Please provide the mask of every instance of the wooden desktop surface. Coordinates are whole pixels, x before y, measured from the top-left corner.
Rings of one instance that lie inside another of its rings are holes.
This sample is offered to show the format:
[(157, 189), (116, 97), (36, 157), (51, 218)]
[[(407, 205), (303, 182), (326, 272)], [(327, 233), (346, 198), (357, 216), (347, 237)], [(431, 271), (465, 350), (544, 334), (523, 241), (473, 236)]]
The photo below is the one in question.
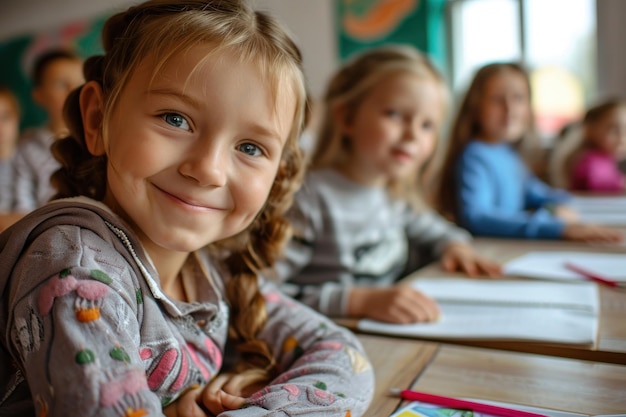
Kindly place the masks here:
[(451, 397), (493, 400), (589, 415), (626, 413), (626, 366), (516, 352), (500, 351), (482, 348), (360, 334), (359, 337), (373, 365), (376, 377), (376, 393), (365, 417), (387, 417), (405, 402), (387, 394), (390, 388), (406, 388)]
[[(515, 341), (451, 340), (444, 341), (462, 345), (467, 345), (539, 354), (620, 364), (626, 365), (626, 290), (620, 290), (600, 285), (600, 312), (597, 342), (592, 345), (578, 345)], [(591, 245), (562, 241), (548, 241), (476, 238), (473, 245), (478, 252), (485, 256), (500, 262), (504, 263), (529, 251), (590, 251), (626, 253), (626, 246), (607, 246)], [(407, 279), (417, 279), (421, 277), (467, 277), (463, 274), (444, 272), (437, 261), (411, 275)], [(340, 318), (337, 322), (356, 331), (356, 320)]]
[(398, 397), (389, 395), (389, 388), (410, 388), (416, 379), (435, 356), (439, 347), (439, 343), (404, 339), (396, 339), (383, 336), (379, 336), (360, 334), (358, 336), (362, 343), (372, 364), (375, 373), (376, 387), (374, 397), (365, 416), (378, 417), (389, 416), (400, 404), (402, 400)]

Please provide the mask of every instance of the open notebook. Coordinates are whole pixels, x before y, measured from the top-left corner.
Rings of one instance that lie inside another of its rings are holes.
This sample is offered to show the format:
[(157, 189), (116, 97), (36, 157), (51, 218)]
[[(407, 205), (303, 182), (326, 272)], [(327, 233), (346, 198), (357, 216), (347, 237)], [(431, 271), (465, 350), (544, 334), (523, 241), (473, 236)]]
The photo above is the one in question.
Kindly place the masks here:
[(575, 210), (579, 215), (579, 219), (584, 222), (607, 225), (626, 225), (626, 196), (609, 196), (605, 197), (591, 196), (575, 196), (568, 202), (568, 206)]
[(364, 319), (358, 321), (357, 326), (360, 331), (402, 336), (442, 339), (497, 340), (503, 341), (520, 340), (578, 344), (595, 344), (598, 324), (598, 290), (596, 284), (587, 282), (566, 283), (543, 281), (522, 281), (437, 278), (433, 279), (418, 279), (412, 283), (415, 287), (436, 300), (443, 314), (437, 322), (402, 325), (390, 324)]
[(572, 264), (598, 275), (617, 282), (626, 282), (626, 253), (622, 254), (618, 253), (566, 252), (531, 251), (506, 263), (504, 267), (504, 273), (508, 275), (532, 278), (554, 280), (577, 281), (586, 280), (584, 276), (567, 268), (567, 263)]

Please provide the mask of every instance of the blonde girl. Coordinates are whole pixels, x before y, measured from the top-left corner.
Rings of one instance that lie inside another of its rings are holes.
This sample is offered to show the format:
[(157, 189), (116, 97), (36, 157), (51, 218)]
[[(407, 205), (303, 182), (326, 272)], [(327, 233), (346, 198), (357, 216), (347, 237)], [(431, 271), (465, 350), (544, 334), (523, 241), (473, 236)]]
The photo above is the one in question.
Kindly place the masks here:
[(623, 192), (626, 185), (624, 174), (619, 170), (618, 161), (624, 157), (626, 146), (626, 102), (619, 100), (608, 100), (589, 109), (584, 116), (582, 123), (582, 140), (580, 144), (565, 161), (565, 169), (570, 179), (570, 188), (575, 191), (606, 192)]
[(165, 414), (169, 416), (362, 415), (374, 391), (372, 371), (355, 336), (308, 308), (287, 298), (258, 276), (258, 271), (271, 265), (289, 231), (283, 215), (289, 205), (300, 174), (298, 139), (305, 117), (305, 89), (299, 51), (285, 31), (269, 15), (254, 11), (242, 0), (152, 0), (110, 17), (103, 30), (104, 55), (90, 58), (85, 63), (86, 84), (71, 94), (65, 110), (72, 135), (57, 142), (53, 150), (62, 167), (55, 173), (56, 199), (34, 212), (0, 235), (1, 291), (0, 414), (4, 416), (43, 415), (140, 416)]
[(518, 238), (614, 242), (622, 238), (620, 233), (602, 227), (578, 223), (575, 214), (565, 206), (570, 194), (561, 189), (551, 188), (536, 177), (527, 166), (521, 156), (534, 136), (534, 126), (531, 108), (530, 85), (526, 69), (515, 63), (493, 63), (480, 68), (475, 75), (461, 103), (453, 123), (441, 174), (437, 200), (441, 211), (475, 235)]
[(276, 270), (284, 289), (323, 313), (333, 316), (366, 317), (389, 322), (404, 323), (436, 320), (439, 308), (432, 299), (406, 285), (398, 285), (396, 281), (430, 259), (440, 259), (445, 270), (459, 270), (472, 274), (485, 273), (496, 275), (500, 267), (478, 257), (469, 246), (470, 236), (426, 208), (421, 198), (420, 187), (421, 172), (433, 153), (447, 104), (447, 88), (440, 74), (426, 57), (411, 47), (391, 46), (368, 50), (345, 64), (330, 81), (325, 97), (325, 115), (320, 136), (312, 157), (311, 168), (289, 214), (296, 232), (286, 252), (286, 259), (278, 263)]

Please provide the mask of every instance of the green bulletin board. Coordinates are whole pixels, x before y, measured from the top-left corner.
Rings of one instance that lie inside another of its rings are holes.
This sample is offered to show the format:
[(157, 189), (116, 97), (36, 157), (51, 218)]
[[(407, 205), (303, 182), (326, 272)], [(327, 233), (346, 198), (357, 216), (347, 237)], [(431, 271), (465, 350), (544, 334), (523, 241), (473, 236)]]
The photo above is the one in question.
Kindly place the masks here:
[(441, 69), (446, 68), (445, 37), (445, 0), (335, 0), (336, 8), (336, 23), (338, 38), (338, 51), (342, 60), (361, 50), (371, 47), (386, 44), (409, 44), (428, 54)]
[(32, 65), (36, 57), (47, 50), (54, 48), (67, 48), (74, 51), (83, 58), (96, 54), (102, 53), (100, 36), (102, 27), (107, 17), (105, 17), (68, 23), (54, 30), (41, 33), (34, 33), (10, 39), (0, 43), (0, 84), (5, 85), (15, 92), (19, 100), (22, 112), (21, 129), (42, 125), (45, 121), (45, 112), (32, 101), (30, 94), (32, 83), (30, 77)]

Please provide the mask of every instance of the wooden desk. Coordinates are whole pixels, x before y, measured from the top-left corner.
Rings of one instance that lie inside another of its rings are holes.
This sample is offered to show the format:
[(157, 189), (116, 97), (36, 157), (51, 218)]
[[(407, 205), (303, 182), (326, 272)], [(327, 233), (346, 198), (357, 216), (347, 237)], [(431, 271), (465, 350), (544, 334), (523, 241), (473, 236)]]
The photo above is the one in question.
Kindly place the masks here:
[(447, 396), (491, 400), (591, 415), (626, 413), (626, 366), (515, 352), (497, 351), (488, 349), (368, 335), (358, 335), (373, 364), (376, 377), (376, 394), (365, 416), (378, 417), (388, 416), (402, 404), (401, 400), (387, 395), (389, 388), (407, 388)]
[[(467, 341), (461, 340), (447, 341), (431, 339), (436, 342), (447, 342), (462, 345), (474, 346), (571, 358), (626, 365), (626, 291), (600, 286), (600, 309), (598, 333), (598, 339), (594, 345), (577, 345), (515, 341), (485, 341), (477, 340)], [(529, 251), (543, 250), (548, 251), (592, 251), (626, 253), (626, 246), (595, 246), (563, 241), (535, 241), (480, 238), (476, 238), (474, 246), (479, 253), (498, 261), (504, 263)], [(407, 279), (425, 277), (467, 277), (463, 274), (444, 272), (437, 261), (411, 275)], [(338, 323), (356, 331), (356, 320), (348, 319), (338, 319)]]
[(426, 367), (435, 355), (439, 347), (438, 343), (404, 339), (397, 339), (380, 336), (367, 335), (361, 334), (359, 337), (373, 365), (376, 381), (376, 387), (374, 397), (366, 415), (380, 417), (388, 416), (402, 403), (400, 398), (388, 395), (390, 388), (403, 388), (410, 387), (414, 382), (416, 378)]

